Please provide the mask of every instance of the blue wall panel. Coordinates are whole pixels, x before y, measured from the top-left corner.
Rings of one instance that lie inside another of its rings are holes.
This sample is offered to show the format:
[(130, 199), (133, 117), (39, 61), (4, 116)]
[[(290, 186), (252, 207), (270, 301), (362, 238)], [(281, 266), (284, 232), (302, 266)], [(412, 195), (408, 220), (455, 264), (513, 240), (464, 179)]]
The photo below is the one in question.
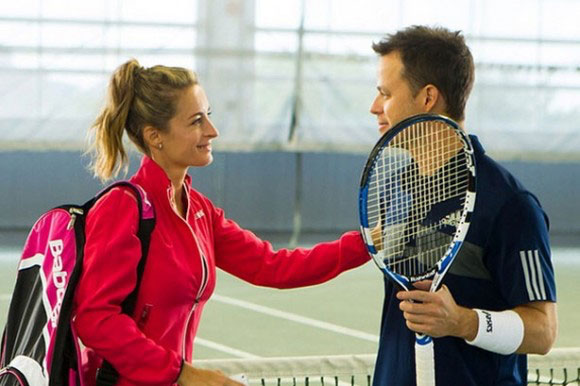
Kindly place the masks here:
[[(251, 153), (217, 153), (213, 164), (205, 168), (191, 170), (194, 187), (212, 199), (215, 204), (225, 209), (227, 215), (244, 226), (259, 232), (288, 232), (292, 230), (296, 196), (300, 198), (299, 206), (303, 232), (334, 232), (356, 228), (358, 223), (357, 206), (357, 183), (366, 157), (362, 155), (327, 153), (304, 153), (299, 161), (295, 153), (279, 152), (255, 152)], [(87, 159), (77, 152), (0, 152), (0, 229), (27, 229), (42, 212), (61, 203), (82, 202), (101, 188), (100, 182), (94, 180), (86, 169)], [(552, 234), (580, 235), (580, 163), (548, 163), (511, 161), (502, 163), (537, 195), (551, 220)], [(132, 157), (130, 174), (138, 167), (139, 159), (136, 155)]]

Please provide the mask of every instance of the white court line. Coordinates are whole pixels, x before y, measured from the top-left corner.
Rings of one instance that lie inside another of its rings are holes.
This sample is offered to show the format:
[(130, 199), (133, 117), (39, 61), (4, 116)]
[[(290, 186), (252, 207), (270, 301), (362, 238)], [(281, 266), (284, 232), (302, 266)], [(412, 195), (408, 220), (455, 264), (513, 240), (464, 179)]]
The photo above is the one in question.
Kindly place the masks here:
[(264, 306), (259, 305), (245, 301), (228, 297), (223, 295), (213, 294), (211, 299), (219, 302), (244, 308), (253, 311), (276, 317), (319, 328), (329, 331), (377, 343), (379, 342), (379, 336), (352, 329), (345, 327), (322, 321), (279, 310)]
[[(379, 337), (375, 335), (326, 322), (267, 307), (217, 294), (212, 295), (213, 300), (226, 304), (233, 305), (253, 311), (303, 324), (333, 332), (357, 338), (375, 343), (378, 343)], [(240, 358), (259, 358), (259, 356), (223, 345), (201, 338), (196, 338), (196, 343)], [(0, 294), (0, 301), (10, 301), (12, 294)]]
[[(378, 342), (378, 337), (370, 334), (324, 322), (277, 310), (267, 307), (215, 294), (211, 297), (220, 302), (245, 308), (258, 312), (312, 326), (375, 342)], [(195, 337), (195, 345), (199, 345), (243, 359), (259, 359), (263, 357), (208, 340), (200, 337)], [(9, 301), (11, 298), (11, 294), (0, 294), (0, 301)], [(348, 386), (350, 383), (339, 381), (339, 386)]]
[[(196, 337), (195, 339), (195, 343), (218, 351), (226, 353), (233, 356), (245, 359), (255, 359), (260, 358), (259, 356), (240, 350), (211, 341), (202, 338)], [(0, 301), (10, 301), (12, 294), (0, 294)]]
[(260, 358), (259, 356), (227, 346), (211, 341), (199, 337), (195, 337), (195, 345), (199, 345), (203, 346), (222, 352), (241, 358), (246, 359), (256, 359)]

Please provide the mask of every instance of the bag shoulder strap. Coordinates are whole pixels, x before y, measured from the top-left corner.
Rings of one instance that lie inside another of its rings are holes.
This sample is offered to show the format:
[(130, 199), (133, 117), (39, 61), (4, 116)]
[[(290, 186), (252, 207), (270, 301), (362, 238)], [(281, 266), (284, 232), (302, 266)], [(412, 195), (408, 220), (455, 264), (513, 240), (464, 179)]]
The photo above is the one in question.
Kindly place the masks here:
[[(155, 226), (155, 220), (154, 209), (147, 197), (145, 190), (140, 186), (129, 181), (119, 181), (110, 185), (98, 194), (94, 199), (95, 203), (100, 198), (111, 190), (117, 187), (128, 187), (134, 194), (137, 202), (139, 213), (139, 222), (137, 234), (141, 244), (141, 258), (137, 267), (137, 281), (134, 289), (122, 303), (122, 309), (125, 314), (132, 314), (136, 304), (137, 296), (140, 286), (148, 254), (151, 234)], [(93, 202), (91, 206), (95, 204)]]
[[(137, 201), (139, 212), (139, 222), (137, 234), (141, 244), (141, 258), (137, 267), (137, 281), (134, 289), (121, 304), (123, 314), (131, 315), (135, 309), (137, 298), (145, 267), (149, 249), (151, 234), (155, 225), (155, 218), (154, 209), (147, 197), (146, 193), (142, 187), (129, 181), (119, 181), (110, 185), (94, 197), (89, 204), (91, 206), (100, 198), (114, 188), (119, 187), (125, 187), (130, 189), (134, 194)], [(97, 370), (96, 386), (112, 386), (117, 383), (119, 376), (117, 371), (108, 361), (104, 361), (101, 367)]]

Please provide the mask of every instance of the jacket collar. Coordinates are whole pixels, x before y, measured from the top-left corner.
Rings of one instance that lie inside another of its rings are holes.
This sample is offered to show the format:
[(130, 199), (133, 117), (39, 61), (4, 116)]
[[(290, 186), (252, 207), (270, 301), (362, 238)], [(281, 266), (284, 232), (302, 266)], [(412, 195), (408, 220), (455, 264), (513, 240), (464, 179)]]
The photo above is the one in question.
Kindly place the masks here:
[(485, 151), (477, 136), (472, 134), (470, 134), (469, 137), (471, 142), (474, 149), (475, 154), (480, 155), (486, 154), (485, 153)]
[[(165, 172), (156, 162), (146, 155), (145, 154), (142, 158), (140, 167), (134, 177), (135, 182), (141, 185), (147, 191), (155, 195), (159, 195), (162, 197), (166, 197), (168, 192), (172, 190), (172, 186), (171, 181)], [(192, 181), (190, 176), (186, 173), (184, 184), (187, 190), (190, 186)]]

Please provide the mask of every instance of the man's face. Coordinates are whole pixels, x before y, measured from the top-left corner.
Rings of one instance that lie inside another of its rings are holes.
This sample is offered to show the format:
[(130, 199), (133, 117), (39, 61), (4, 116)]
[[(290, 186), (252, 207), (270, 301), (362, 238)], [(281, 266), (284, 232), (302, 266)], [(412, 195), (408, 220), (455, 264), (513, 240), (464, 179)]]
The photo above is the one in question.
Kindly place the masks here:
[(378, 121), (380, 135), (384, 134), (399, 122), (410, 116), (426, 112), (426, 108), (419, 102), (420, 96), (414, 97), (408, 81), (402, 76), (404, 67), (400, 55), (398, 51), (394, 51), (386, 55), (381, 56), (379, 60), (378, 69), (377, 95), (371, 105), (370, 112), (376, 116)]

